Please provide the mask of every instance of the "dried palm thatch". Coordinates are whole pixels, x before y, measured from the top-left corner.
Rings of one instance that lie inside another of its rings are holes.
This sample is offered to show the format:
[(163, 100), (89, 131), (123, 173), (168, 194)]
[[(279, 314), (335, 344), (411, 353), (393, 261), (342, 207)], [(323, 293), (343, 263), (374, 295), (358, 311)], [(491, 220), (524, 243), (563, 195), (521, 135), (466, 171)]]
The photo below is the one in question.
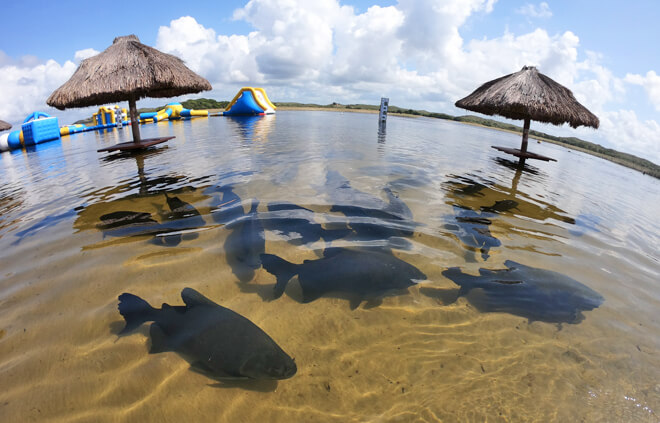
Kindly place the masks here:
[(164, 98), (212, 89), (211, 84), (205, 79), (187, 68), (182, 60), (141, 43), (135, 35), (116, 37), (112, 45), (99, 54), (84, 60), (68, 81), (52, 93), (46, 103), (61, 110), (70, 107), (82, 107), (106, 104), (129, 100), (131, 122), (133, 127), (134, 142), (139, 142), (139, 135), (136, 100), (146, 97)]
[(524, 66), (521, 71), (507, 75), (485, 83), (469, 95), (454, 104), (458, 107), (488, 115), (498, 115), (512, 119), (525, 121), (521, 153), (526, 151), (530, 120), (560, 125), (567, 123), (574, 128), (580, 126), (599, 127), (599, 119), (576, 100), (572, 92), (567, 88), (541, 73), (534, 66)]
[(468, 96), (456, 102), (457, 107), (489, 115), (498, 115), (512, 119), (519, 120), (531, 119), (536, 121), (560, 125), (567, 122), (573, 129), (582, 126), (599, 127), (599, 119), (577, 101), (570, 90), (543, 74), (539, 73), (535, 67), (525, 66), (521, 71), (498, 78), (484, 84)]
[(0, 131), (2, 131), (10, 129), (12, 126), (8, 123), (4, 121), (0, 120)]

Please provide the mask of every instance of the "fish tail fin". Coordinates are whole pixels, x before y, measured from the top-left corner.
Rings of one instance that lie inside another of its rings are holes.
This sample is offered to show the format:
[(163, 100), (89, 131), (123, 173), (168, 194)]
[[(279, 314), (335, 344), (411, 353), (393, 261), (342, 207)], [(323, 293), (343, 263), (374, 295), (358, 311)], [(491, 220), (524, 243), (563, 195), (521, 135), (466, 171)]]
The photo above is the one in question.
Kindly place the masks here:
[(274, 292), (275, 298), (279, 298), (283, 293), (289, 280), (296, 274), (298, 273), (298, 265), (289, 262), (277, 256), (270, 254), (261, 254), (260, 256), (262, 264), (265, 270), (277, 277)]
[(119, 296), (119, 301), (118, 308), (120, 313), (124, 318), (127, 323), (120, 333), (120, 335), (130, 332), (145, 322), (155, 320), (155, 317), (158, 310), (152, 307), (148, 302), (137, 296), (129, 293), (124, 293)]

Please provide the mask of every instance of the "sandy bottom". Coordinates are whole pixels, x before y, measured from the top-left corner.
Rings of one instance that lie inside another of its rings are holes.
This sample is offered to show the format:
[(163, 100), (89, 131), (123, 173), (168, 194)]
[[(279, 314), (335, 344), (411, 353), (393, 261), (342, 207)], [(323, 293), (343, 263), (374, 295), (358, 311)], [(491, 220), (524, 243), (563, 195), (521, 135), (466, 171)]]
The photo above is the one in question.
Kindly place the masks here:
[[(21, 242), (8, 257), (0, 286), (0, 421), (106, 422), (125, 421), (328, 422), (399, 421), (621, 421), (658, 422), (660, 405), (660, 359), (654, 339), (639, 343), (639, 335), (625, 329), (633, 325), (641, 327), (654, 322), (629, 322), (616, 309), (616, 304), (587, 312), (584, 323), (559, 326), (502, 313), (480, 314), (463, 298), (452, 301), (456, 286), (442, 275), (443, 262), (431, 262), (417, 252), (431, 244), (419, 234), (411, 250), (394, 252), (427, 274), (429, 281), (423, 285), (444, 293), (433, 297), (422, 295), (420, 286), (411, 287), (406, 295), (385, 298), (379, 307), (350, 309), (347, 300), (326, 297), (305, 305), (296, 301), (298, 287), (294, 278), (281, 299), (271, 299), (274, 276), (259, 268), (250, 283), (239, 283), (227, 264), (223, 246), (227, 231), (218, 226), (199, 232), (197, 238), (169, 248), (149, 243), (150, 237), (111, 239), (90, 228), (93, 217), (81, 215), (73, 225), (81, 230), (70, 237), (50, 228)], [(180, 292), (187, 285), (246, 317), (266, 331), (297, 362), (298, 372), (292, 379), (275, 382), (221, 382), (191, 370), (188, 362), (175, 353), (150, 354), (147, 324), (129, 336), (117, 337), (124, 323), (117, 310), (117, 295), (130, 291), (157, 306), (162, 303), (181, 304)], [(269, 232), (266, 250), (295, 262), (315, 258), (320, 250), (296, 248)], [(150, 211), (151, 200), (131, 204), (131, 209)], [(185, 201), (199, 204), (199, 197), (179, 195)], [(495, 267), (504, 259), (495, 255), (491, 264)], [(585, 270), (585, 279), (596, 277)], [(114, 204), (118, 210), (128, 204)]]

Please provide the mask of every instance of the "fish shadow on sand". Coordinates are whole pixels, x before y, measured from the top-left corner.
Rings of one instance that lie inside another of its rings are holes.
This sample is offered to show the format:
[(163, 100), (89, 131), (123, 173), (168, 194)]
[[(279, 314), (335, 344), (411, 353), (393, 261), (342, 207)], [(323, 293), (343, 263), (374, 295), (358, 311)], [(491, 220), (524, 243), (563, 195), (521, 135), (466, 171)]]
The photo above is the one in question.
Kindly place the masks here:
[[(297, 371), (295, 361), (279, 347), (277, 343), (261, 329), (248, 319), (233, 311), (215, 303), (191, 288), (186, 288), (180, 293), (185, 305), (181, 306), (171, 306), (164, 303), (161, 308), (154, 308), (144, 300), (132, 294), (124, 293), (120, 295), (118, 308), (126, 323), (125, 327), (117, 335), (122, 336), (133, 331), (146, 322), (154, 322), (149, 326), (150, 353), (175, 352), (188, 361), (194, 371), (201, 373), (221, 383), (217, 387), (242, 387), (246, 389), (272, 391), (278, 380), (293, 377)], [(261, 380), (266, 383), (254, 383)]]
[(164, 193), (169, 210), (169, 212), (161, 212), (161, 216), (163, 220), (160, 227), (167, 228), (167, 231), (158, 233), (152, 240), (155, 245), (159, 245), (171, 247), (179, 245), (182, 240), (191, 240), (196, 239), (198, 235), (194, 230), (205, 226), (205, 222), (200, 213), (195, 207), (176, 196), (171, 197)]
[(476, 251), (480, 252), (484, 262), (490, 257), (489, 252), (491, 248), (500, 246), (502, 242), (491, 234), (489, 227), (492, 223), (491, 218), (492, 214), (483, 212), (479, 213), (465, 207), (454, 205), (454, 215), (447, 218), (450, 223), (445, 224), (444, 228), (452, 233), (461, 241), (467, 251), (465, 258), (466, 262), (476, 262), (474, 255)]
[(306, 260), (299, 264), (291, 263), (272, 254), (262, 254), (261, 258), (265, 270), (276, 277), (276, 283), (273, 289), (273, 298), (279, 298), (285, 291), (290, 280), (297, 275), (300, 292), (286, 290), (292, 298), (302, 303), (309, 303), (321, 297), (328, 297), (348, 299), (352, 310), (357, 308), (363, 301), (367, 301), (366, 308), (378, 306), (383, 297), (407, 293), (408, 288), (426, 279), (426, 275), (410, 264), (396, 257), (388, 248), (347, 248), (332, 247), (324, 249), (322, 259)]
[(182, 240), (189, 240), (196, 239), (199, 235), (194, 231), (205, 226), (205, 222), (200, 213), (191, 205), (175, 196), (170, 197), (165, 193), (166, 203), (170, 211), (165, 211), (163, 207), (157, 205), (162, 222), (158, 222), (151, 213), (125, 210), (108, 213), (100, 216), (100, 222), (95, 226), (103, 232), (103, 237), (126, 237), (153, 236), (150, 242), (155, 245), (171, 247), (179, 245)]
[[(557, 324), (560, 329), (562, 323), (577, 324), (583, 321), (585, 317), (582, 311), (589, 311), (599, 307), (605, 301), (600, 294), (579, 282), (563, 274), (549, 270), (530, 267), (507, 259), (505, 263), (506, 268), (493, 270), (481, 268), (478, 276), (463, 273), (457, 266), (447, 269), (442, 274), (461, 287), (455, 297), (464, 296), (471, 305), (481, 312), (503, 312), (527, 318), (529, 322), (539, 321)], [(447, 290), (439, 290), (431, 288), (421, 288), (419, 292), (430, 297), (439, 298), (444, 295), (447, 300), (451, 298)]]

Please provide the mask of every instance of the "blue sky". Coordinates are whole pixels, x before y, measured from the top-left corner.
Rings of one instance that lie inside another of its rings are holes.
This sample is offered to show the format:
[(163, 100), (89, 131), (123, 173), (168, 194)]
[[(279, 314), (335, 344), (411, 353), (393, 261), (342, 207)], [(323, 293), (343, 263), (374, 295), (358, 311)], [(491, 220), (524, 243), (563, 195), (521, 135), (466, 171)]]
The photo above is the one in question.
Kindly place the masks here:
[[(3, 7), (0, 41), (0, 118), (16, 125), (36, 109), (57, 115), (63, 125), (91, 114), (91, 108), (57, 112), (45, 105), (46, 97), (69, 78), (81, 60), (107, 48), (118, 35), (136, 34), (142, 42), (182, 58), (189, 67), (211, 81), (214, 90), (196, 95), (229, 101), (241, 86), (264, 86), (273, 101), (364, 103), (378, 104), (380, 96), (388, 96), (392, 105), (456, 114), (466, 113), (452, 104), (486, 81), (519, 70), (524, 65), (536, 65), (540, 71), (570, 88), (580, 102), (601, 118), (600, 130), (532, 124), (532, 128), (563, 136), (576, 136), (620, 150), (643, 156), (660, 164), (660, 57), (656, 43), (660, 38), (660, 2), (650, 0), (625, 2), (604, 1), (440, 0), (358, 1), (316, 0), (239, 0), (152, 3), (116, 0), (109, 9), (95, 3), (61, 0), (57, 2), (7, 2)], [(162, 105), (163, 100), (142, 99), (138, 106)]]

